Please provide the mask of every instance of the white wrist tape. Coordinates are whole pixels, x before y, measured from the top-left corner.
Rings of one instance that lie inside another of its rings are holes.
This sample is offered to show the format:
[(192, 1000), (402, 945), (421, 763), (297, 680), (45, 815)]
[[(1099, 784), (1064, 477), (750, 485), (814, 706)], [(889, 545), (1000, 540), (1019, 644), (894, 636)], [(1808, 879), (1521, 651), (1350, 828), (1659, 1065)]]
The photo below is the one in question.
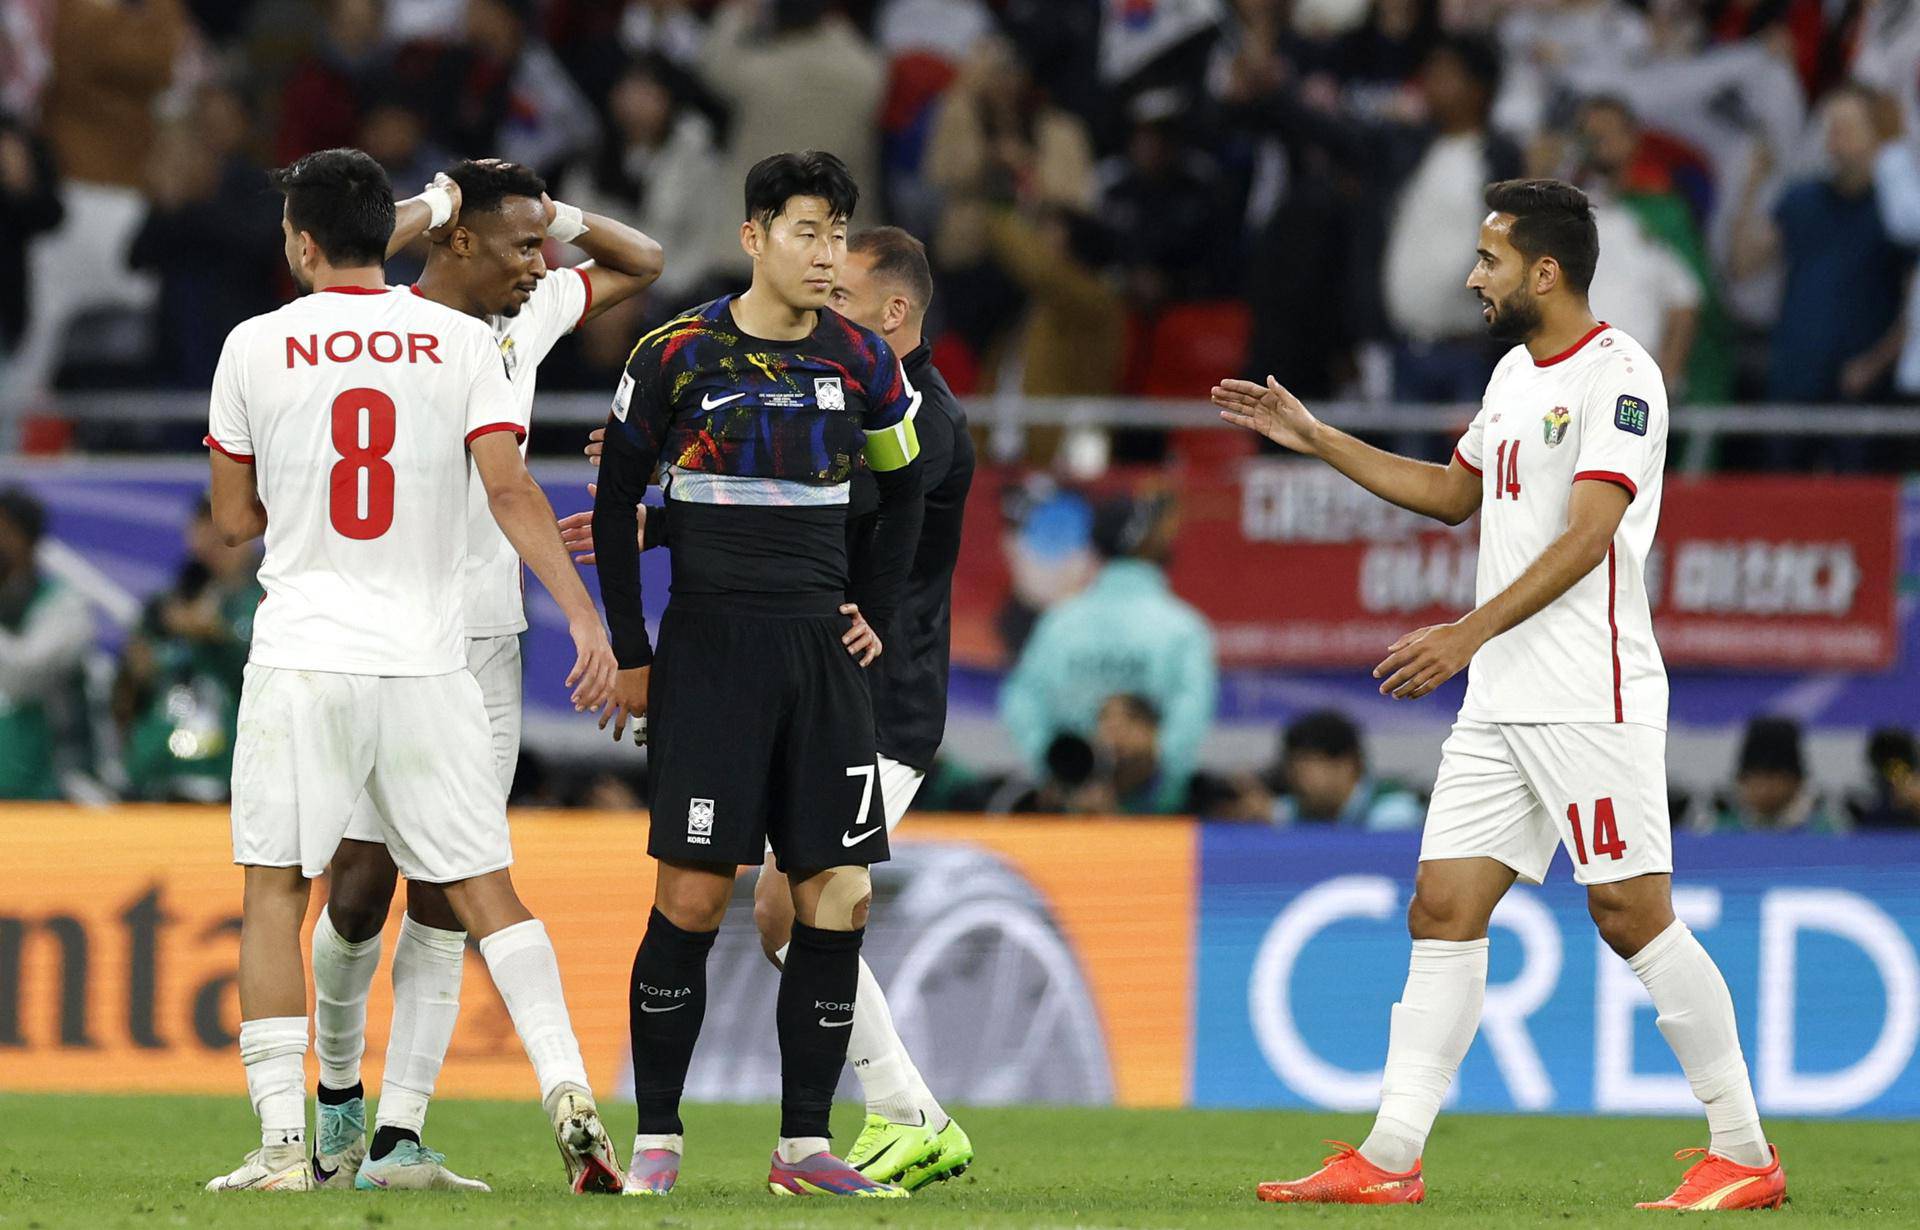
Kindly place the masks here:
[(555, 217), (548, 227), (548, 237), (563, 243), (570, 243), (590, 229), (584, 220), (583, 212), (579, 207), (563, 202), (554, 201)]
[(437, 186), (429, 186), (416, 198), (428, 205), (430, 212), (429, 230), (441, 227), (452, 217), (454, 208), (452, 195), (444, 188)]

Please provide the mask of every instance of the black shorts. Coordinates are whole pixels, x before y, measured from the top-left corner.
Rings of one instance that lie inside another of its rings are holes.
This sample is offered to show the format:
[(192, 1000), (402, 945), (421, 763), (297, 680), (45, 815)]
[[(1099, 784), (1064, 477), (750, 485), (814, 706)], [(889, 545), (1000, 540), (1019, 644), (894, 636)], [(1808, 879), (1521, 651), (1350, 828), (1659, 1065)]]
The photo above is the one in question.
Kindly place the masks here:
[(863, 670), (840, 642), (851, 621), (841, 614), (757, 615), (676, 597), (663, 617), (648, 689), (650, 852), (655, 858), (729, 864), (759, 864), (769, 843), (782, 871), (807, 871), (885, 861), (890, 854), (878, 781), (872, 701)]

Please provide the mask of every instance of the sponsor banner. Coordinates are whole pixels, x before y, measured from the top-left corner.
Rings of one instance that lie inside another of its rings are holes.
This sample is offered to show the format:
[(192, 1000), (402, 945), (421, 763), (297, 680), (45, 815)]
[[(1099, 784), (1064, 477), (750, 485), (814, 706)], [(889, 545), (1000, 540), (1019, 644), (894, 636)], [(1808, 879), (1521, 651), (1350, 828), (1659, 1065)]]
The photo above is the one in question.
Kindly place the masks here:
[[(866, 947), (901, 1029), (934, 1087), (953, 1101), (1173, 1105), (1184, 1101), (1189, 1066), (1198, 833), (1182, 821), (1019, 821), (915, 817), (898, 842), (895, 860), (875, 868), (876, 908)], [(232, 865), (227, 814), (199, 808), (18, 806), (0, 809), (0, 1090), (243, 1092), (235, 983), (242, 872)], [(628, 1092), (627, 992), (631, 959), (652, 903), (653, 865), (646, 855), (643, 817), (528, 812), (514, 816), (515, 884), (552, 935), (588, 1070), (598, 1089)], [(708, 1021), (689, 1086), (690, 1097), (774, 1100), (779, 1090), (773, 1007), (778, 977), (761, 954), (751, 921), (752, 876), (743, 876), (711, 965)], [(478, 953), (469, 953), (461, 1018), (439, 1091), (453, 1096), (530, 1097), (532, 1073)], [(390, 977), (383, 969), (373, 982), (364, 1082), (377, 1088), (390, 1011)]]
[[(1920, 1117), (1920, 898), (1910, 869), (1920, 860), (1920, 838), (1675, 837), (1675, 906), (1727, 976), (1761, 1109), (1770, 1114)], [(1307, 1106), (1366, 1111), (1377, 1104), (1391, 1008), (1407, 977), (1406, 917), (1419, 838), (1207, 825), (1203, 832), (1193, 1102), (1205, 1106)], [(1515, 887), (1494, 915), (1485, 1013), (1448, 1105), (1463, 1110), (1697, 1114), (1697, 1104), (1658, 1030), (1650, 1001), (1628, 967), (1598, 940), (1579, 888), (1558, 868), (1543, 888)]]
[[(1190, 470), (1179, 485), (1180, 522), (1170, 567), (1174, 590), (1209, 616), (1224, 667), (1372, 666), (1392, 641), (1414, 627), (1455, 619), (1474, 605), (1478, 521), (1450, 529), (1387, 504), (1316, 462), (1258, 459)], [(1896, 593), (1900, 489), (1896, 480), (1872, 478), (1669, 477), (1648, 578), (1660, 644), (1669, 666), (1782, 670), (1886, 670), (1897, 658)], [(955, 575), (955, 656), (970, 665), (1001, 665), (1000, 616), (1018, 577), (1071, 571), (1072, 564), (1042, 568), (1014, 532), (998, 538), (975, 530)], [(997, 526), (1018, 472), (986, 471), (975, 482), (970, 513), (974, 527)]]

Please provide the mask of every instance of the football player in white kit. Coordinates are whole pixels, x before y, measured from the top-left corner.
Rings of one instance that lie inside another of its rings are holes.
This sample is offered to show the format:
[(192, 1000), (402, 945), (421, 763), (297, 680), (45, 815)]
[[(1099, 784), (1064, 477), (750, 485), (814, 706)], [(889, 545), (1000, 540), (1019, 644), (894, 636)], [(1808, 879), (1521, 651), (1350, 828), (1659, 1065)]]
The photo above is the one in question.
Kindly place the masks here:
[[(311, 936), (316, 995), (315, 1048), (320, 1068), (314, 1166), (317, 1184), (326, 1188), (488, 1190), (486, 1183), (458, 1175), (420, 1141), (428, 1104), (458, 1019), (466, 940), (440, 885), (409, 879), (408, 902), (393, 955), (393, 1009), (375, 1131), (370, 1145), (360, 1076), (368, 996), (396, 883), (396, 860), (384, 843), (385, 821), (371, 793), (363, 794), (329, 870), (329, 897)], [(521, 423), (530, 421), (539, 365), (558, 341), (587, 320), (651, 286), (663, 266), (660, 245), (623, 223), (550, 200), (540, 176), (518, 164), (486, 159), (459, 163), (418, 197), (399, 204), (390, 256), (425, 233), (432, 237), (427, 263), (413, 293), (485, 323), (504, 363)], [(487, 491), (477, 474), (469, 483), (467, 556), (463, 571), (465, 658), (485, 701), (495, 768), (503, 794), (511, 789), (520, 747), (522, 691), (521, 633), (526, 629), (520, 559), (489, 513)], [(541, 250), (549, 237), (575, 245), (591, 258), (580, 266), (548, 269)]]
[(381, 265), (395, 218), (390, 186), (379, 164), (355, 149), (313, 153), (273, 176), (286, 200), (283, 227), (289, 269), (308, 295), (231, 331), (213, 380), (208, 437), (214, 522), (232, 544), (264, 534), (263, 587), (243, 688), (233, 769), (232, 842), (246, 876), (239, 966), (240, 1050), (263, 1141), (238, 1169), (207, 1184), (210, 1191), (314, 1189), (305, 1136), (306, 992), (299, 940), (311, 879), (325, 871), (363, 789), (379, 804), (389, 850), (409, 879), (443, 886), (456, 919), (475, 937), (531, 1060), (574, 1191), (620, 1191), (621, 1173), (591, 1097), (550, 940), (513, 891), (505, 807), (479, 684), (467, 667), (460, 577), (467, 553), (468, 457), (484, 483), (494, 519), (564, 610), (579, 655), (568, 681), (576, 708), (598, 708), (611, 693), (615, 664), (604, 625), (562, 548), (547, 499), (526, 471), (518, 446), (527, 423), (486, 324), (384, 283)]
[(1601, 936), (1647, 987), (1660, 1027), (1706, 1112), (1711, 1138), (1672, 1196), (1640, 1207), (1707, 1209), (1777, 1207), (1785, 1198), (1785, 1174), (1761, 1127), (1724, 977), (1671, 906), (1671, 847), (1665, 771), (1666, 674), (1653, 634), (1644, 570), (1658, 520), (1668, 425), (1667, 395), (1659, 368), (1640, 343), (1594, 319), (1586, 294), (1600, 254), (1592, 209), (1583, 192), (1557, 180), (1494, 183), (1467, 287), (1479, 297), (1493, 336), (1517, 344), (1496, 366), (1482, 404), (1448, 465), (1423, 463), (1377, 450), (1320, 422), (1277, 382), (1225, 381), (1212, 392), (1223, 418), (1328, 464), (1385, 500), (1453, 525), (1481, 513), (1475, 609), (1456, 622), (1415, 630), (1394, 643), (1374, 673), (1384, 695), (1415, 700), (1472, 664), (1465, 702), (1445, 747), (1429, 812), (1408, 923), (1414, 944), (1407, 983), (1392, 1013), (1379, 1117), (1359, 1149), (1341, 1145), (1318, 1172), (1298, 1181), (1260, 1184), (1259, 1198), (1275, 1202), (1414, 1203), (1425, 1197), (1419, 1158), (1446, 1091), (1477, 1030), (1487, 978), (1489, 916), (1515, 879), (1541, 883), (1558, 845), (1567, 849)]

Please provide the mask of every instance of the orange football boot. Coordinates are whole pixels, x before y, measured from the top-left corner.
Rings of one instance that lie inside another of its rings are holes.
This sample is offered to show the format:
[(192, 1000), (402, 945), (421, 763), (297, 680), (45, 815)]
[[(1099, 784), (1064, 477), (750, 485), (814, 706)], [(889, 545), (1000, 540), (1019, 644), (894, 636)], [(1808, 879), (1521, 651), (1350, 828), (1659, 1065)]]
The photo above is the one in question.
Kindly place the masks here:
[(1701, 1159), (1689, 1167), (1674, 1193), (1662, 1201), (1637, 1203), (1636, 1208), (1695, 1211), (1724, 1210), (1777, 1209), (1787, 1200), (1787, 1187), (1784, 1171), (1776, 1148), (1769, 1144), (1771, 1162), (1765, 1167), (1747, 1167), (1698, 1147), (1680, 1150), (1674, 1156), (1681, 1161), (1698, 1155)]
[(1335, 1147), (1335, 1152), (1324, 1159), (1322, 1168), (1307, 1177), (1291, 1181), (1260, 1183), (1257, 1190), (1259, 1201), (1278, 1203), (1410, 1204), (1423, 1202), (1425, 1190), (1418, 1161), (1410, 1171), (1399, 1174), (1385, 1171), (1368, 1161), (1353, 1147), (1343, 1142), (1329, 1140), (1324, 1143)]

